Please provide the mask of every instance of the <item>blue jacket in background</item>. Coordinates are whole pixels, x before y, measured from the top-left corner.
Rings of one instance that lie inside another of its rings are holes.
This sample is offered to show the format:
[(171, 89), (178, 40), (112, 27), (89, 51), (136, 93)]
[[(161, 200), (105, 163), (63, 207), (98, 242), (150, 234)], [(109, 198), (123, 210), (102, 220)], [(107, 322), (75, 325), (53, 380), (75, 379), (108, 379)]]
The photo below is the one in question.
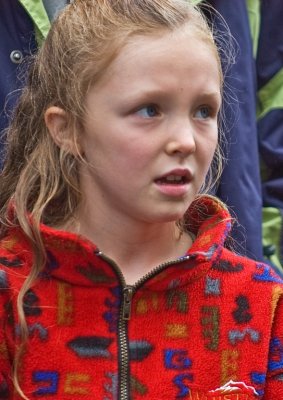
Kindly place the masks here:
[(260, 7), (260, 26), (258, 38), (258, 45), (256, 57), (256, 63), (258, 87), (258, 127), (259, 151), (261, 158), (262, 182), (263, 214), (263, 238), (264, 248), (270, 252), (270, 258), (272, 262), (278, 266), (283, 267), (283, 30), (282, 26), (283, 16), (283, 0), (261, 0)]
[(7, 127), (9, 116), (17, 100), (19, 94), (19, 90), (25, 82), (25, 65), (24, 60), (36, 51), (37, 47), (37, 41), (42, 39), (47, 32), (50, 25), (42, 3), (40, 1), (28, 0), (0, 0), (0, 62), (0, 129), (1, 133), (0, 140), (0, 152), (4, 147), (5, 136), (2, 130)]
[(24, 57), (35, 51), (36, 47), (34, 28), (32, 20), (20, 3), (16, 0), (0, 0), (0, 38), (1, 36), (0, 45), (0, 72), (0, 107), (1, 111), (0, 120), (0, 130), (7, 126), (7, 117), (4, 111), (6, 101), (8, 101), (8, 111), (13, 106), (18, 94), (10, 95), (6, 99), (6, 95), (16, 90), (23, 84), (18, 77), (18, 68)]
[[(263, 260), (262, 239), (262, 204), (260, 170), (256, 116), (256, 73), (253, 55), (253, 45), (250, 30), (246, 0), (211, 0), (206, 2), (213, 6), (224, 18), (231, 32), (237, 43), (235, 64), (231, 66), (226, 77), (224, 91), (227, 91), (229, 105), (225, 105), (225, 114), (226, 124), (225, 135), (229, 144), (226, 153), (228, 160), (222, 176), (217, 194), (228, 206), (237, 219), (232, 234), (236, 241), (236, 250), (258, 260)], [(223, 21), (207, 11), (208, 18), (214, 17), (213, 24), (216, 30), (225, 31), (223, 27)], [(231, 98), (231, 94), (235, 99)]]

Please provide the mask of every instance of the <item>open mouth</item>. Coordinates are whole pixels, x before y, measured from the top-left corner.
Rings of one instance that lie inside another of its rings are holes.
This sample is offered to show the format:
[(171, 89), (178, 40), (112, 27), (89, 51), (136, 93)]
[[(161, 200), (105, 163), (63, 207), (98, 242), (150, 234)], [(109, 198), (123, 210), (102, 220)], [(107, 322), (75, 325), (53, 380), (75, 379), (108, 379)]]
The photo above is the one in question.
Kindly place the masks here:
[(156, 183), (163, 185), (183, 185), (189, 182), (189, 180), (187, 176), (181, 175), (167, 175), (167, 176), (160, 178), (156, 180)]

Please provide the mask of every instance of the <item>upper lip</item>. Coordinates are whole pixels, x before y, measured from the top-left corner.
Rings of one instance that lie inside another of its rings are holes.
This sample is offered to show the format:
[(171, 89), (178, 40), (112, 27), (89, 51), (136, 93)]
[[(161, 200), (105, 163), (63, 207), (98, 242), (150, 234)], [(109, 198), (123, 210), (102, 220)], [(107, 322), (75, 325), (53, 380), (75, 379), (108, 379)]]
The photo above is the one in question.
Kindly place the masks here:
[(179, 168), (174, 168), (176, 169), (171, 170), (156, 179), (159, 180), (164, 179), (168, 177), (169, 176), (183, 177), (185, 182), (189, 182), (192, 178), (192, 174), (190, 170), (189, 169)]

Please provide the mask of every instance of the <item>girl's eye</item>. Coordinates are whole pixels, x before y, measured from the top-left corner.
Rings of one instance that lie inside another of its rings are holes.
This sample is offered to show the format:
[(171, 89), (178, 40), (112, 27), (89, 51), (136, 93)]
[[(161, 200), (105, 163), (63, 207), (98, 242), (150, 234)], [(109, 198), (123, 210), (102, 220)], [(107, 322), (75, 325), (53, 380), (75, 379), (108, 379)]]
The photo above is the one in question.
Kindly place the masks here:
[(205, 119), (209, 118), (211, 115), (211, 111), (209, 107), (207, 106), (203, 106), (201, 107), (197, 110), (196, 115), (195, 113), (196, 118)]
[(156, 117), (159, 113), (157, 107), (154, 105), (149, 105), (144, 107), (143, 107), (137, 111), (137, 115), (138, 115), (144, 118), (151, 118)]

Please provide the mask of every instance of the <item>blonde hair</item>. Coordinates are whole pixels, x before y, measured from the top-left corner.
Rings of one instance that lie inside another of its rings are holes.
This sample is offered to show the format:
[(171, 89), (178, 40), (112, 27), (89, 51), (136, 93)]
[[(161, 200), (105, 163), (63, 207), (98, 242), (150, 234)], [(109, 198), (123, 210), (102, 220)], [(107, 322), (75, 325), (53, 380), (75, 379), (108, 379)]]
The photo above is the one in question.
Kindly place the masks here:
[[(23, 90), (11, 124), (7, 132), (8, 142), (6, 161), (0, 180), (1, 191), (0, 202), (0, 237), (4, 237), (10, 225), (19, 225), (31, 244), (34, 258), (31, 271), (19, 293), (17, 302), (22, 344), (15, 358), (14, 379), (15, 388), (22, 398), (27, 399), (20, 387), (17, 376), (20, 358), (28, 335), (28, 331), (23, 309), (23, 298), (46, 263), (46, 254), (40, 231), (40, 223), (56, 226), (64, 224), (73, 217), (81, 200), (78, 170), (81, 159), (56, 145), (48, 131), (44, 121), (44, 114), (49, 106), (59, 106), (67, 112), (69, 128), (75, 142), (83, 125), (84, 117), (84, 100), (88, 91), (100, 78), (129, 38), (135, 35), (152, 35), (163, 30), (174, 30), (188, 23), (202, 39), (212, 48), (219, 63), (219, 72), (222, 77), (219, 54), (211, 30), (201, 12), (187, 0), (76, 0), (63, 10), (54, 22), (42, 47), (32, 61), (26, 85)], [(221, 170), (220, 145), (216, 151), (211, 171), (208, 176), (209, 187)], [(12, 218), (8, 211), (12, 201), (14, 212)]]

